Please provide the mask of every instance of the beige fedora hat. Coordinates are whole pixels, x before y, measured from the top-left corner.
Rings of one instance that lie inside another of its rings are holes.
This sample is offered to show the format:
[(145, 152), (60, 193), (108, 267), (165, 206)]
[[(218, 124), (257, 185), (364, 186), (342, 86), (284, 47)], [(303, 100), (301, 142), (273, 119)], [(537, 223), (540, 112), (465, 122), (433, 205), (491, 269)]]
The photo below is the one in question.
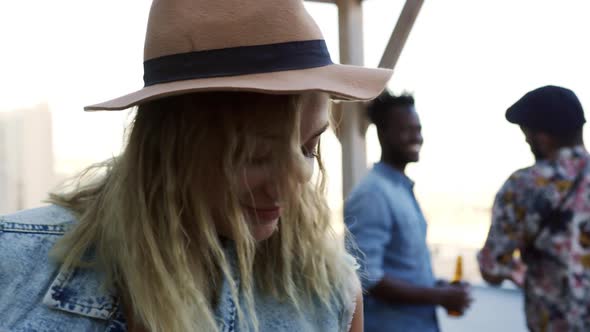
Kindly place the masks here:
[(389, 69), (376, 69), (336, 64), (331, 61), (322, 33), (304, 7), (302, 0), (154, 0), (149, 15), (144, 52), (144, 87), (137, 91), (112, 100), (84, 107), (86, 111), (99, 110), (121, 110), (152, 100), (174, 95), (203, 91), (247, 91), (274, 94), (286, 94), (313, 91), (327, 92), (335, 98), (345, 100), (367, 100), (375, 97), (383, 90), (392, 73)]

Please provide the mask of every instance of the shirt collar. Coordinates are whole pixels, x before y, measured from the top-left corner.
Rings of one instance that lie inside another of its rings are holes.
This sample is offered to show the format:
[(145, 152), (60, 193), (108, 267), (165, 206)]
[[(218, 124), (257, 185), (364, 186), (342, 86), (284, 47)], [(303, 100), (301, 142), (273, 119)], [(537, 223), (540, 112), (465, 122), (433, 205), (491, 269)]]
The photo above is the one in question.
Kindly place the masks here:
[(588, 155), (588, 153), (585, 148), (584, 145), (576, 145), (578, 146), (570, 147), (565, 147), (558, 150), (557, 155), (557, 159), (565, 159), (576, 158)]
[(383, 175), (393, 181), (402, 184), (411, 190), (414, 186), (414, 182), (408, 177), (403, 173), (389, 165), (384, 162), (380, 161), (374, 165), (374, 169), (379, 173)]
[(74, 268), (70, 270), (61, 270), (51, 284), (43, 299), (43, 303), (51, 308), (67, 312), (97, 319), (109, 320), (116, 318), (120, 315), (118, 298), (104, 287), (104, 276), (94, 269), (88, 268)]
[[(127, 324), (118, 296), (104, 287), (105, 276), (96, 269), (76, 267), (69, 270), (61, 269), (47, 290), (42, 302), (50, 308), (92, 318), (111, 321), (106, 332), (118, 332), (127, 330)], [(229, 285), (224, 277), (218, 315), (224, 317), (223, 326), (234, 326), (236, 318), (236, 313)], [(236, 264), (237, 255), (232, 242), (228, 242), (224, 246), (233, 272), (237, 269)], [(235, 278), (236, 287), (239, 287), (239, 278)]]

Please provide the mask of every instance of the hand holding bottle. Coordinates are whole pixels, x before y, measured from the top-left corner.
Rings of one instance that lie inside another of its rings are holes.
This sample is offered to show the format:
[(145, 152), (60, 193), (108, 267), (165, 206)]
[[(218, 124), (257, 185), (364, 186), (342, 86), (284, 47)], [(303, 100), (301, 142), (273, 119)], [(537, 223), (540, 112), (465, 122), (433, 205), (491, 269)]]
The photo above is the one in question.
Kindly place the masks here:
[(472, 301), (471, 294), (470, 296), (469, 286), (462, 284), (447, 284), (449, 285), (439, 287), (440, 299), (440, 305), (444, 307), (449, 315), (456, 317), (462, 316), (469, 307)]
[(447, 309), (447, 313), (451, 316), (458, 317), (463, 315), (465, 310), (469, 307), (472, 301), (468, 284), (463, 281), (463, 272), (462, 255), (457, 257), (454, 276), (450, 284), (441, 287), (442, 294), (441, 305)]

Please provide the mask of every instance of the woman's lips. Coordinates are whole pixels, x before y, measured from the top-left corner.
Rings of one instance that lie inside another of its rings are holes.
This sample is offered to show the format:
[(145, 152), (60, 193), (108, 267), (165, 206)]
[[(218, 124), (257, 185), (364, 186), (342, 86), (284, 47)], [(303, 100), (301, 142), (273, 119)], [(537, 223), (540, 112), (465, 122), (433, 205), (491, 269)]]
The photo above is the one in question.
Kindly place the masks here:
[(281, 211), (280, 207), (264, 208), (256, 208), (248, 206), (247, 207), (248, 211), (256, 217), (259, 221), (264, 222), (271, 222), (276, 220), (279, 219), (280, 215), (281, 215)]

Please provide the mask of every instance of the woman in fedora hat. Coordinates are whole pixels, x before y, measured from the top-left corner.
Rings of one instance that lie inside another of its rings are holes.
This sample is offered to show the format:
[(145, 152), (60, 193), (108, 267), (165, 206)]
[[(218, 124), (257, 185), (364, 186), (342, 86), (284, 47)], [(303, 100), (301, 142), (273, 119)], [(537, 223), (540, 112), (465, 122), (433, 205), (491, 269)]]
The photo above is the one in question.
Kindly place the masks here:
[[(137, 106), (126, 147), (121, 155), (89, 168), (65, 191), (51, 195), (51, 206), (0, 217), (0, 331), (362, 331), (360, 291), (354, 261), (330, 227), (330, 213), (323, 194), (323, 170), (318, 148), (321, 134), (328, 127), (328, 99), (366, 100), (378, 95), (391, 75), (391, 71), (332, 64), (323, 37), (299, 0), (238, 0), (154, 0), (149, 17), (144, 56), (144, 89), (113, 100), (86, 107), (86, 110), (119, 110)], [(319, 169), (317, 181), (312, 181), (314, 163)]]

